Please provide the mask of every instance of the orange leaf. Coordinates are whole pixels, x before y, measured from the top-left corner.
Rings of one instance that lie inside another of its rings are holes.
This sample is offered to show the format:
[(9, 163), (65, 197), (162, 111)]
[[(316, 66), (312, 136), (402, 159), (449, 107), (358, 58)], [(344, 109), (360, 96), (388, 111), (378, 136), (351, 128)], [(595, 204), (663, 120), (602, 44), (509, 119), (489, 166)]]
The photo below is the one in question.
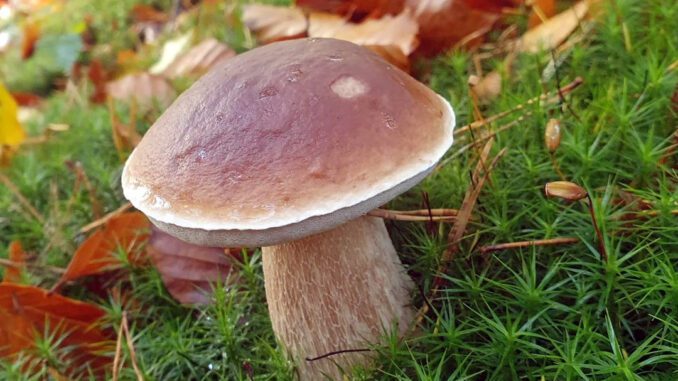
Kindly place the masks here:
[(34, 107), (40, 104), (43, 99), (39, 96), (31, 93), (25, 92), (11, 92), (11, 95), (15, 100), (19, 106), (30, 107)]
[(153, 227), (147, 251), (162, 278), (165, 285), (171, 295), (182, 304), (204, 304), (209, 302), (212, 284), (218, 281), (232, 283), (237, 281), (232, 274), (232, 269), (235, 259), (225, 254), (225, 250), (221, 248), (196, 246), (182, 241)]
[(133, 7), (131, 12), (133, 17), (136, 22), (149, 22), (164, 23), (169, 19), (168, 15), (148, 5), (142, 4), (138, 4)]
[(569, 37), (580, 24), (580, 21), (586, 16), (589, 11), (590, 0), (581, 0), (570, 8), (556, 15), (545, 22), (526, 32), (518, 42), (517, 50), (525, 52), (536, 53), (542, 50), (548, 51), (557, 47)]
[(18, 241), (12, 241), (9, 246), (9, 260), (13, 262), (18, 267), (7, 267), (5, 271), (4, 276), (3, 282), (14, 283), (21, 283), (22, 277), (22, 271), (24, 270), (26, 261), (26, 255), (20, 242)]
[(2, 283), (0, 287), (0, 343), (0, 356), (5, 357), (16, 355), (25, 350), (29, 358), (33, 354), (32, 348), (37, 337), (56, 338), (54, 342), (60, 349), (64, 349), (62, 358), (58, 358), (65, 364), (71, 364), (66, 373), (75, 376), (84, 371), (82, 364), (88, 364), (92, 370), (101, 372), (110, 360), (100, 354), (109, 344), (107, 335), (98, 327), (98, 323), (105, 313), (102, 309), (94, 305), (67, 298), (37, 287)]
[(528, 26), (530, 29), (542, 23), (546, 19), (550, 18), (556, 14), (556, 7), (555, 0), (534, 0), (532, 5), (532, 9), (529, 17)]
[(122, 248), (127, 254), (130, 263), (139, 263), (139, 248), (145, 244), (148, 238), (148, 229), (150, 225), (148, 220), (141, 212), (127, 212), (114, 217), (107, 221), (103, 228), (97, 231), (84, 241), (76, 251), (64, 274), (53, 288), (54, 291), (66, 282), (85, 276), (99, 273), (119, 267), (122, 263), (115, 253), (118, 248)]
[(452, 0), (407, 0), (407, 5), (413, 12), (415, 18), (419, 24), (419, 38), (421, 42), (420, 50), (423, 54), (432, 55), (446, 50), (458, 43), (469, 44), (480, 40), (483, 34), (488, 31), (499, 18), (499, 13), (487, 11), (485, 7), (479, 8), (477, 2), (466, 3), (462, 1)]
[(22, 59), (26, 60), (32, 56), (34, 52), (36, 43), (40, 35), (40, 31), (39, 27), (35, 24), (31, 23), (26, 23), (23, 28), (22, 50)]
[(104, 69), (103, 66), (99, 60), (92, 60), (89, 66), (88, 73), (88, 78), (92, 83), (94, 87), (94, 93), (90, 96), (90, 100), (95, 103), (101, 103), (105, 102), (107, 94), (106, 91), (106, 84), (107, 74)]

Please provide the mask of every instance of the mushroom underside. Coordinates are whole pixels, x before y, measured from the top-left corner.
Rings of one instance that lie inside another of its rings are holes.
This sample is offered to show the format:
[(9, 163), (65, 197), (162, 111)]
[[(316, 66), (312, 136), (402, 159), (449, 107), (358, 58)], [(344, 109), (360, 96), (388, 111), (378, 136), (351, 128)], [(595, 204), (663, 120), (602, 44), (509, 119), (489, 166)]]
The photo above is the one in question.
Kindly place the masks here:
[(352, 366), (368, 364), (370, 356), (365, 351), (339, 354), (315, 361), (305, 361), (309, 357), (315, 357), (337, 351), (364, 348), (370, 344), (379, 343), (381, 337), (396, 330), (400, 336), (407, 330), (414, 316), (409, 295), (413, 285), (398, 257), (382, 220), (374, 217), (360, 217), (328, 231), (279, 245), (263, 247), (263, 267), (267, 300), (274, 332), (297, 366), (300, 380), (341, 379), (342, 369), (348, 372)]

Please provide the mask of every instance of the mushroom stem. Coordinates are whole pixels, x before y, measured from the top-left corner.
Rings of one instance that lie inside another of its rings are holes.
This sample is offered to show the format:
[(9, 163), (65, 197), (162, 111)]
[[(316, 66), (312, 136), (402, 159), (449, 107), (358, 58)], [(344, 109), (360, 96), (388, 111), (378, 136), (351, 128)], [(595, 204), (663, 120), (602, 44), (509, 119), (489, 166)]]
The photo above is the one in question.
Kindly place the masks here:
[(279, 245), (263, 248), (263, 267), (267, 300), (274, 332), (297, 366), (300, 380), (341, 379), (342, 369), (347, 372), (352, 366), (369, 363), (370, 354), (362, 352), (343, 353), (314, 361), (306, 361), (306, 357), (314, 357), (341, 350), (364, 348), (368, 345), (380, 342), (381, 337), (397, 328), (399, 336), (405, 333), (414, 316), (409, 295), (413, 285), (398, 257), (382, 220), (374, 217), (360, 217), (329, 231)]

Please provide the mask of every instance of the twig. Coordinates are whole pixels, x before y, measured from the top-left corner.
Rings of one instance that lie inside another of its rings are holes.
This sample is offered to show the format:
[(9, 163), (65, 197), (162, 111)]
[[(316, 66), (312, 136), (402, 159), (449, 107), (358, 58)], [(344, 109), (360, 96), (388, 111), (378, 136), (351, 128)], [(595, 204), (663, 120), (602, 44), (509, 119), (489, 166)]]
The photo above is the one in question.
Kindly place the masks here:
[(528, 247), (535, 246), (547, 246), (554, 245), (571, 244), (579, 242), (578, 238), (565, 237), (563, 238), (543, 239), (541, 240), (523, 241), (506, 243), (496, 244), (484, 246), (480, 248), (480, 252), (484, 254), (496, 251)]
[(372, 350), (368, 348), (361, 348), (359, 349), (350, 349), (333, 351), (319, 356), (310, 358), (311, 357), (306, 357), (305, 360), (309, 362), (311, 362), (323, 359), (329, 357), (341, 354), (349, 353), (364, 352), (368, 352)]
[(0, 172), (0, 180), (14, 195), (21, 205), (41, 224), (45, 222), (45, 217), (35, 208), (33, 206), (20, 191), (18, 188), (7, 176)]
[(482, 120), (479, 120), (459, 128), (454, 131), (454, 136), (459, 135), (484, 126), (517, 111), (521, 110), (528, 106), (537, 102), (543, 101), (546, 103), (558, 103), (561, 97), (557, 94), (567, 95), (581, 85), (584, 81), (582, 77), (577, 77), (571, 82), (558, 89), (555, 97), (549, 92), (530, 99), (523, 103), (511, 109), (489, 117)]
[(96, 191), (85, 171), (83, 167), (81, 162), (77, 161), (73, 162), (67, 160), (66, 165), (76, 176), (76, 181), (82, 182), (87, 190), (90, 203), (92, 207), (92, 211), (95, 219), (100, 219), (103, 214), (102, 206), (96, 195)]
[[(120, 367), (120, 363), (122, 352), (122, 339), (124, 334), (123, 329), (123, 321), (122, 318), (117, 332), (116, 350), (113, 364), (112, 381), (117, 381), (119, 373)], [(123, 314), (123, 319), (125, 318)]]
[(127, 202), (117, 209), (105, 215), (101, 218), (90, 223), (86, 225), (79, 230), (79, 233), (85, 233), (100, 226), (104, 224), (112, 218), (122, 213), (128, 209), (132, 207), (131, 203)]
[(61, 274), (65, 273), (65, 269), (57, 267), (51, 266), (44, 266), (33, 264), (28, 263), (22, 264), (6, 259), (0, 258), (0, 266), (2, 266), (20, 269), (24, 267), (39, 269), (44, 269), (54, 273)]
[(130, 357), (134, 371), (137, 377), (137, 381), (145, 381), (142, 373), (138, 366), (137, 361), (136, 355), (134, 347), (133, 342), (129, 329), (127, 316), (126, 312), (123, 312), (122, 321), (122, 327), (125, 334), (126, 340), (127, 345), (130, 352)]
[(586, 196), (588, 200), (588, 208), (591, 216), (592, 222), (597, 238), (599, 251), (604, 262), (607, 262), (607, 258), (608, 258), (606, 250), (605, 244), (601, 230), (599, 228), (593, 207), (593, 201), (591, 196), (587, 192)]
[(453, 209), (431, 209), (432, 214), (430, 216), (423, 214), (427, 210), (404, 211), (400, 211), (380, 209), (376, 209), (367, 213), (368, 215), (385, 219), (416, 222), (439, 221), (450, 221), (456, 218), (457, 211)]

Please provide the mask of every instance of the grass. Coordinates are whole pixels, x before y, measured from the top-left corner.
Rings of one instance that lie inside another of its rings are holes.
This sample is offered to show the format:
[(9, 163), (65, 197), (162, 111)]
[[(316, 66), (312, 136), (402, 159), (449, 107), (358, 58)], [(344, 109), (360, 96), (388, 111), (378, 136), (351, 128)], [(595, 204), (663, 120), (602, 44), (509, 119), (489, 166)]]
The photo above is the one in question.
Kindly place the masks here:
[[(374, 349), (378, 355), (376, 370), (358, 370), (356, 379), (619, 380), (678, 380), (678, 217), (669, 212), (678, 208), (676, 157), (660, 165), (678, 121), (671, 99), (678, 82), (678, 74), (667, 69), (678, 57), (678, 37), (675, 33), (678, 3), (667, 0), (622, 0), (618, 2), (622, 17), (629, 27), (632, 51), (628, 52), (616, 14), (603, 2), (603, 11), (593, 31), (566, 54), (556, 73), (544, 79), (549, 54), (519, 56), (499, 98), (481, 111), (486, 116), (512, 108), (543, 92), (582, 76), (586, 82), (567, 99), (569, 110), (554, 106), (528, 106), (529, 115), (515, 127), (498, 134), (492, 152), (508, 149), (487, 182), (474, 210), (475, 217), (448, 272), (442, 275), (447, 284), (431, 301), (434, 309), (423, 322), (420, 334), (401, 342), (392, 337), (385, 346)], [(97, 298), (78, 285), (65, 289), (68, 294), (93, 300), (107, 307), (111, 327), (117, 327), (124, 309), (128, 312), (140, 367), (148, 379), (230, 379), (291, 380), (292, 372), (274, 339), (268, 318), (258, 252), (253, 252), (239, 270), (247, 286), (242, 289), (216, 288), (214, 305), (193, 309), (177, 305), (164, 289), (159, 274), (152, 269), (133, 269), (126, 283), (135, 302), (122, 304), (110, 296)], [(107, 211), (116, 209), (123, 201), (119, 181), (121, 164), (111, 140), (109, 114), (105, 107), (77, 104), (58, 91), (43, 105), (44, 121), (70, 124), (71, 129), (39, 147), (24, 149), (4, 171), (48, 221), (43, 226), (24, 212), (8, 190), (0, 188), (0, 257), (5, 257), (9, 240), (20, 239), (42, 265), (65, 266), (82, 237), (76, 231), (93, 219), (86, 191), (72, 194), (73, 175), (64, 164), (67, 160), (81, 161)], [(471, 149), (452, 160), (417, 187), (390, 203), (392, 208), (419, 208), (425, 191), (433, 207), (458, 209), (470, 184), (469, 175), (478, 159)], [(448, 224), (432, 235), (423, 224), (389, 222), (389, 230), (411, 274), (423, 290), (429, 290), (446, 243)], [(454, 104), (460, 126), (472, 121), (473, 111), (465, 81), (473, 67), (469, 55), (459, 52), (418, 63), (422, 80)], [(565, 177), (586, 187), (593, 198), (593, 207), (605, 239), (609, 260), (603, 263), (585, 204), (567, 204), (543, 197), (543, 184), (559, 179), (543, 141), (544, 125), (552, 117), (562, 120), (562, 143), (555, 155)], [(580, 244), (532, 248), (481, 255), (478, 248), (488, 244), (557, 237), (579, 237)], [(653, 217), (630, 221), (620, 219), (631, 207), (618, 203), (620, 191), (650, 202), (659, 213)], [(46, 375), (20, 376), (20, 363), (1, 362), (1, 379), (40, 379)], [(249, 46), (244, 34), (237, 32), (220, 35), (240, 50)], [(53, 363), (59, 355), (49, 343), (40, 343), (40, 354)], [(54, 276), (41, 274), (30, 276), (32, 284), (52, 285)], [(144, 131), (158, 114), (156, 109), (137, 123)], [(505, 69), (500, 60), (484, 62), (484, 70)], [(136, 379), (128, 360), (122, 372), (123, 379)], [(27, 127), (33, 134), (41, 131), (45, 123), (35, 122)], [(448, 155), (466, 143), (458, 141)], [(122, 106), (118, 111), (123, 119), (127, 112)], [(421, 295), (415, 297), (417, 305), (423, 305)]]

